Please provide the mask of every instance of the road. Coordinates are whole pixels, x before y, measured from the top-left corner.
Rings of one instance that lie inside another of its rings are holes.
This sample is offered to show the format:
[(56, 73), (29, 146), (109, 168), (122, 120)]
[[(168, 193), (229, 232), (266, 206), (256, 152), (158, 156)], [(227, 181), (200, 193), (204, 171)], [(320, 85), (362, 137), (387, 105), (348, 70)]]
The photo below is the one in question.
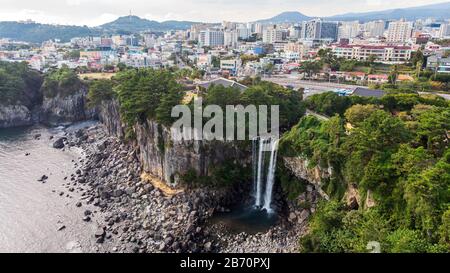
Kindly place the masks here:
[[(330, 82), (319, 82), (313, 81), (301, 80), (297, 78), (286, 76), (282, 76), (278, 77), (266, 77), (262, 80), (273, 82), (280, 85), (285, 86), (292, 86), (294, 89), (303, 88), (307, 89), (304, 95), (306, 97), (338, 89), (348, 89), (352, 90), (358, 87), (369, 88), (366, 86), (350, 85), (334, 83)], [(434, 93), (437, 95), (442, 97), (447, 100), (450, 100), (450, 94)], [(421, 94), (430, 94), (428, 93), (418, 92)]]

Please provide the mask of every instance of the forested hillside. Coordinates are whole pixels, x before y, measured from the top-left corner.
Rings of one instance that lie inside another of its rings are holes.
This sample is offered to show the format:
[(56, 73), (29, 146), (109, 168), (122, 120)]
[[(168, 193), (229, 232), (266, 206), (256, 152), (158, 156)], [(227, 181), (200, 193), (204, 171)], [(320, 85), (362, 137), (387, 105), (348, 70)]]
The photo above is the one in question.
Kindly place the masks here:
[(286, 156), (300, 156), (310, 160), (310, 165), (333, 169), (333, 176), (323, 181), (323, 189), (332, 197), (330, 202), (324, 201), (310, 221), (310, 233), (299, 241), (303, 252), (365, 252), (369, 241), (380, 242), (382, 252), (450, 252), (450, 151), (449, 147), (450, 131), (450, 106), (445, 100), (434, 96), (420, 96), (416, 94), (390, 94), (379, 100), (342, 97), (328, 93), (314, 96), (307, 100), (307, 105), (316, 111), (332, 116), (328, 121), (320, 121), (313, 116), (304, 117), (282, 140), (282, 153)]

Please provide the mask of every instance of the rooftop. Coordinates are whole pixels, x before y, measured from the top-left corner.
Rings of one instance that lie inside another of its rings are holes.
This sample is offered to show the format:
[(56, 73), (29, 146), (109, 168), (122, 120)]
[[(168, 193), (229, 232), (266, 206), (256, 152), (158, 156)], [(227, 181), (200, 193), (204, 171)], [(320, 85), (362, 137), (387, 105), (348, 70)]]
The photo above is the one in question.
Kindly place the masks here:
[(234, 81), (223, 78), (219, 78), (203, 83), (199, 84), (199, 86), (204, 88), (207, 89), (212, 85), (221, 85), (225, 87), (236, 87), (242, 91), (246, 90), (248, 87)]
[(369, 89), (360, 87), (359, 87), (355, 89), (352, 94), (354, 96), (369, 97), (380, 98), (384, 96), (385, 94), (386, 93), (382, 90)]

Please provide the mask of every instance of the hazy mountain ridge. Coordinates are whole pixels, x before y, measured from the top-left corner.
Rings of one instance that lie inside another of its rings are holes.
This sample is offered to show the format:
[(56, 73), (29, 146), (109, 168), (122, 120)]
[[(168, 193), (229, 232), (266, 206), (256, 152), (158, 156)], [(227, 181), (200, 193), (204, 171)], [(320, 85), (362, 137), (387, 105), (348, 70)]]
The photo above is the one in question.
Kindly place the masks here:
[(345, 21), (356, 20), (365, 21), (378, 20), (401, 19), (403, 18), (407, 20), (423, 19), (427, 18), (432, 17), (436, 19), (449, 19), (450, 15), (450, 2), (435, 4), (423, 6), (407, 8), (395, 9), (362, 13), (350, 13), (328, 17), (325, 19), (339, 21)]
[[(421, 19), (432, 17), (438, 19), (446, 19), (450, 18), (450, 1), (445, 3), (435, 4), (416, 7), (384, 10), (378, 11), (358, 13), (349, 13), (327, 17), (323, 17), (323, 19), (334, 21), (351, 21), (355, 20), (364, 21), (379, 20), (402, 19), (410, 20)], [(311, 17), (296, 11), (290, 11), (288, 12), (284, 12), (271, 18), (256, 21), (260, 23), (274, 23), (297, 22), (309, 20), (319, 17)]]

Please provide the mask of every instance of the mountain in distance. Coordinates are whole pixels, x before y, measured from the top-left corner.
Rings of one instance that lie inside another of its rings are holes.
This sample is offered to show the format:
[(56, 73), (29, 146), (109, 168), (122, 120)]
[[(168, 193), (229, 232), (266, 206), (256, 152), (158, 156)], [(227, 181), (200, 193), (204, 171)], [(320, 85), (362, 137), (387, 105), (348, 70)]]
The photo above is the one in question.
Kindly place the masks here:
[(439, 20), (446, 19), (450, 19), (450, 2), (446, 2), (444, 3), (434, 4), (416, 7), (397, 9), (392, 9), (381, 11), (368, 12), (360, 13), (350, 13), (328, 17), (324, 19), (336, 21), (350, 21), (357, 20), (365, 22), (369, 21), (378, 20), (398, 20), (403, 18), (407, 20), (414, 20), (419, 19), (434, 18)]
[(188, 29), (197, 22), (181, 21), (171, 21), (159, 22), (138, 17), (139, 16), (124, 16), (119, 18), (112, 22), (101, 25), (100, 28), (106, 31), (111, 32), (123, 31), (130, 32), (137, 32), (149, 30), (156, 31), (164, 31), (176, 29), (177, 30), (183, 30)]
[(307, 16), (299, 12), (295, 11), (290, 11), (288, 12), (284, 12), (274, 17), (267, 19), (256, 21), (259, 23), (267, 24), (270, 23), (275, 23), (273, 24), (282, 23), (287, 23), (294, 22), (307, 21), (312, 19), (312, 17)]
[(144, 31), (153, 31), (184, 30), (190, 28), (192, 24), (196, 24), (195, 22), (183, 21), (171, 21), (159, 22), (145, 19), (135, 16), (125, 16), (119, 18), (112, 22), (96, 27), (65, 25), (58, 25), (34, 23), (26, 23), (10, 21), (0, 22), (0, 38), (8, 38), (20, 41), (35, 43), (41, 43), (48, 40), (57, 39), (66, 42), (75, 37), (95, 36), (111, 34), (134, 33)]
[(103, 30), (96, 28), (90, 28), (86, 26), (55, 25), (35, 23), (23, 23), (10, 21), (12, 22), (0, 22), (0, 38), (9, 38), (15, 40), (33, 43), (41, 43), (53, 39), (59, 39), (62, 41), (68, 41), (72, 38), (77, 37), (102, 35)]
[[(446, 2), (444, 3), (434, 4), (416, 7), (397, 9), (393, 9), (380, 11), (357, 13), (349, 13), (322, 18), (325, 20), (336, 21), (360, 21), (364, 22), (376, 20), (398, 20), (403, 18), (407, 20), (411, 20), (431, 18), (440, 19), (450, 19), (450, 2)], [(267, 19), (256, 21), (260, 23), (285, 23), (289, 22), (291, 23), (311, 20), (312, 19), (321, 17), (310, 17), (296, 11), (292, 11), (288, 12), (284, 12), (274, 17)]]

